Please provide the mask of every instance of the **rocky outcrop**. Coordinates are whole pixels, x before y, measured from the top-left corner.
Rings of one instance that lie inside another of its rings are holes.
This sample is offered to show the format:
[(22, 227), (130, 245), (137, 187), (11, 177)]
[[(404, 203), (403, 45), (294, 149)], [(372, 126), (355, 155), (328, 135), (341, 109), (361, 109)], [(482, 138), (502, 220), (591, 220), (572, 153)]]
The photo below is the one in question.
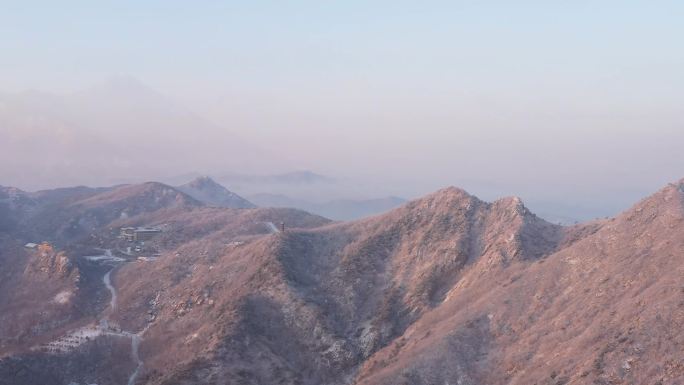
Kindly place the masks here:
[(56, 251), (51, 244), (44, 242), (37, 246), (35, 251), (30, 252), (30, 261), (27, 265), (23, 274), (37, 280), (40, 277), (61, 279), (70, 278), (78, 280), (78, 270), (68, 257), (64, 251)]

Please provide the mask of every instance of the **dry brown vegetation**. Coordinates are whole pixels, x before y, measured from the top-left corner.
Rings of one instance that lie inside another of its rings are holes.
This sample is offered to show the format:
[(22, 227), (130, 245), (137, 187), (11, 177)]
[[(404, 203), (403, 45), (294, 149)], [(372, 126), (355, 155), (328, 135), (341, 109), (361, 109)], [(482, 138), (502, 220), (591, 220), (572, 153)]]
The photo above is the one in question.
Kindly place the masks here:
[[(165, 225), (165, 231), (153, 242), (163, 255), (155, 262), (131, 262), (114, 271), (114, 284), (119, 290), (119, 305), (110, 317), (128, 331), (146, 330), (140, 352), (146, 364), (138, 384), (658, 384), (684, 384), (684, 254), (684, 180), (668, 186), (613, 219), (569, 227), (553, 225), (532, 214), (516, 197), (486, 203), (457, 188), (447, 188), (379, 216), (348, 223), (335, 223), (292, 209), (230, 209), (206, 207), (168, 186), (149, 184), (99, 192), (69, 203), (64, 217), (95, 218), (75, 233), (61, 238), (67, 249), (107, 240), (113, 227), (131, 224)], [(266, 222), (287, 222), (288, 231), (271, 235)], [(104, 305), (93, 304), (79, 308), (84, 315), (103, 311)], [(83, 280), (97, 272), (77, 269)]]

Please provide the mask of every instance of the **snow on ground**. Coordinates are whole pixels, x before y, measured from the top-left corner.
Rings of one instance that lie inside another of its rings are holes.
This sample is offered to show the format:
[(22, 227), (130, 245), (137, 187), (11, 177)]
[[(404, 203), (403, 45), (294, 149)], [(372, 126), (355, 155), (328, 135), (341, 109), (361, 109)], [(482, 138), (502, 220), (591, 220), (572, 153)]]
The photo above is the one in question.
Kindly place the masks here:
[(52, 341), (37, 348), (39, 350), (43, 350), (53, 354), (65, 353), (71, 351), (84, 343), (104, 334), (105, 330), (95, 326), (87, 326), (76, 330), (54, 341)]
[(85, 258), (91, 261), (114, 262), (123, 262), (126, 260), (124, 259), (119, 257), (111, 256), (101, 255), (99, 256), (87, 256), (83, 257)]
[[(137, 365), (135, 370), (130, 376), (128, 380), (128, 385), (133, 385), (142, 369), (144, 364), (139, 354), (139, 346), (142, 341), (142, 336), (150, 325), (138, 333), (133, 333), (122, 330), (115, 325), (110, 324), (107, 317), (100, 319), (98, 324), (91, 325), (77, 329), (58, 339), (42, 345), (33, 348), (33, 350), (39, 350), (46, 353), (59, 354), (70, 352), (85, 343), (101, 336), (113, 336), (131, 338), (131, 354)], [(111, 275), (113, 268), (104, 275), (102, 281), (111, 294), (110, 307), (110, 311), (116, 310), (117, 296), (117, 292), (111, 281)], [(126, 261), (125, 259), (113, 256), (110, 250), (105, 250), (104, 255), (90, 256), (83, 257), (91, 261), (115, 264)], [(55, 296), (54, 301), (61, 304), (66, 303), (70, 300), (73, 295), (72, 291), (64, 291), (59, 293)], [(277, 229), (271, 222), (271, 225), (277, 233)], [(147, 260), (152, 261), (157, 258), (148, 258)]]
[(59, 293), (54, 297), (53, 301), (56, 303), (61, 304), (65, 304), (69, 302), (73, 296), (74, 292), (67, 290), (66, 290)]
[(64, 336), (58, 339), (34, 348), (34, 350), (41, 350), (46, 352), (55, 354), (66, 353), (72, 351), (81, 345), (98, 337), (103, 336), (110, 336), (132, 338), (139, 336), (129, 332), (123, 331), (103, 320), (100, 324), (86, 326), (75, 330)]
[(264, 222), (268, 227), (270, 232), (273, 233), (279, 233), (280, 231), (276, 225), (272, 222)]
[(108, 262), (117, 263), (126, 261), (125, 260), (125, 259), (118, 257), (114, 256), (111, 251), (112, 250), (106, 249), (108, 250), (104, 250), (104, 254), (102, 255), (88, 256), (84, 256), (84, 258), (90, 261), (107, 263)]

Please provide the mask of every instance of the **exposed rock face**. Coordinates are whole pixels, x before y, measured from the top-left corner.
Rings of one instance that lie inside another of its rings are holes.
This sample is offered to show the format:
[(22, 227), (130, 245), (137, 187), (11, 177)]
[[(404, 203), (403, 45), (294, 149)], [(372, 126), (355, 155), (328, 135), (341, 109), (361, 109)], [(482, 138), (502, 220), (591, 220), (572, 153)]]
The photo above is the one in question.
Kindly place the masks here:
[[(55, 277), (61, 279), (66, 278), (71, 276), (73, 272), (78, 273), (75, 269), (75, 267), (63, 251), (57, 252), (49, 243), (42, 243), (37, 248), (25, 270), (23, 275), (28, 275), (48, 277)], [(78, 279), (77, 275), (72, 278)]]
[(0, 315), (0, 357), (15, 351), (22, 351), (29, 347), (40, 343), (45, 338), (49, 338), (56, 333), (60, 333), (71, 324), (78, 321), (84, 315), (80, 308), (83, 303), (80, 297), (82, 293), (81, 289), (87, 286), (88, 281), (81, 282), (81, 271), (69, 258), (64, 251), (58, 251), (49, 244), (43, 243), (35, 250), (24, 250), (19, 244), (5, 238), (0, 240)]
[[(103, 213), (97, 223), (104, 234), (106, 226), (140, 221), (167, 226), (156, 241), (162, 255), (153, 263), (128, 263), (117, 270), (112, 283), (120, 290), (116, 309), (107, 313), (110, 321), (128, 331), (146, 331), (139, 351), (145, 366), (136, 384), (440, 384), (447, 383), (470, 384), (674, 384), (683, 383), (684, 271), (684, 180), (664, 188), (613, 219), (568, 227), (551, 224), (532, 214), (518, 198), (503, 198), (489, 204), (457, 188), (448, 188), (406, 204), (386, 214), (354, 222), (336, 223), (292, 209), (232, 209), (203, 206), (183, 193), (138, 186), (98, 193), (86, 199), (70, 202), (69, 207), (118, 212), (125, 207), (133, 214), (125, 219)], [(53, 249), (37, 267), (50, 266), (51, 271), (70, 271)], [(27, 357), (16, 343), (11, 364), (0, 362), (0, 377)], [(114, 383), (105, 368), (79, 379)], [(268, 223), (287, 222), (285, 233), (273, 233)], [(56, 308), (61, 301), (55, 295), (71, 289), (62, 286), (49, 297)], [(131, 365), (128, 360), (109, 358), (120, 365)], [(84, 359), (75, 354), (65, 361)], [(37, 383), (22, 379), (18, 384)]]
[(186, 184), (178, 187), (179, 190), (206, 204), (219, 207), (236, 208), (253, 208), (257, 206), (227, 189), (210, 178), (205, 176), (197, 178)]

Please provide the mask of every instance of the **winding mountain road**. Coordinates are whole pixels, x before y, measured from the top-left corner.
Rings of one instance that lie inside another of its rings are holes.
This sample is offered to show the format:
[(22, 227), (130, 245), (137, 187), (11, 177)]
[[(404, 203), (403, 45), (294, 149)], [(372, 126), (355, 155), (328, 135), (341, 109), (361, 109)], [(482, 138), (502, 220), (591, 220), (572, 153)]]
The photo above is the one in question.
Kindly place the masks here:
[(110, 306), (111, 311), (114, 311), (116, 308), (117, 294), (116, 290), (111, 283), (111, 274), (114, 269), (112, 269), (104, 275), (103, 280), (103, 282), (107, 288), (110, 292), (111, 293)]
[(133, 373), (130, 376), (127, 385), (134, 385), (137, 378), (143, 366), (143, 362), (139, 355), (139, 345), (142, 340), (141, 333), (131, 335), (132, 351), (132, 355), (134, 359), (137, 363), (137, 366)]
[[(143, 367), (143, 362), (139, 355), (139, 346), (142, 341), (142, 335), (146, 330), (146, 329), (138, 333), (134, 333), (123, 331), (117, 333), (111, 332), (107, 332), (106, 334), (131, 338), (131, 356), (137, 365), (135, 370), (129, 377), (127, 385), (134, 385), (139, 374)], [(117, 302), (117, 291), (111, 281), (111, 274), (115, 269), (114, 267), (103, 276), (103, 283), (111, 293), (110, 306), (110, 313), (116, 310)], [(100, 325), (105, 328), (108, 328), (108, 319), (106, 317), (100, 321)], [(105, 255), (112, 257), (111, 256), (111, 250), (106, 250)]]

